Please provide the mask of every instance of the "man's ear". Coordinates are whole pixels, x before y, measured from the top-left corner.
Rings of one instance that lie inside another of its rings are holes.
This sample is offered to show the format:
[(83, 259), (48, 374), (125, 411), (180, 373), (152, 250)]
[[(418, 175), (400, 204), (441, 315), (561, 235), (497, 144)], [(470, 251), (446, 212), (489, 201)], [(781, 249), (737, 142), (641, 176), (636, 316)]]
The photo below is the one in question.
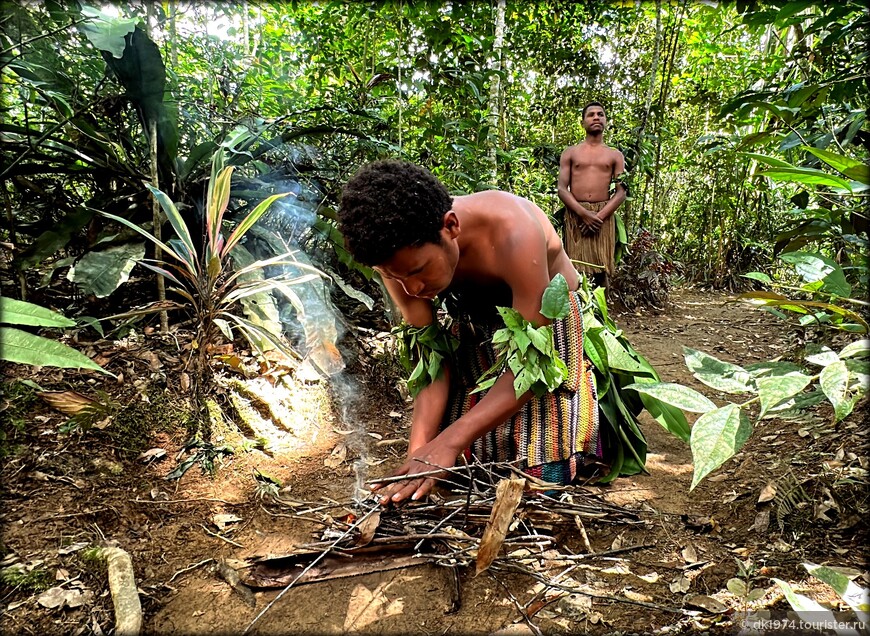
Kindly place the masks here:
[(450, 239), (456, 238), (459, 235), (460, 225), (458, 217), (452, 209), (445, 213), (443, 220), (443, 227), (447, 232)]

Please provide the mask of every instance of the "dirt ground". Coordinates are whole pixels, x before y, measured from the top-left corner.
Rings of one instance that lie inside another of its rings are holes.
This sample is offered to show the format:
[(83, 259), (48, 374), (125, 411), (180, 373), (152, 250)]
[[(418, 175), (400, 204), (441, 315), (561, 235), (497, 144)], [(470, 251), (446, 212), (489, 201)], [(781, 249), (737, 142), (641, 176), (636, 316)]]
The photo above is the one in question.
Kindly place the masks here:
[[(241, 634), (281, 590), (254, 591), (253, 600), (230, 585), (217, 568), (218, 561), (236, 562), (255, 555), (280, 554), (311, 540), (320, 528), (269, 502), (269, 483), (256, 479), (256, 470), (279, 481), (282, 495), (300, 502), (349, 501), (356, 495), (362, 464), (368, 478), (384, 475), (400, 462), (409, 420), (408, 404), (369, 370), (346, 382), (347, 408), (326, 422), (309, 421), (313, 429), (304, 446), (271, 453), (253, 450), (223, 457), (213, 478), (192, 467), (178, 482), (165, 480), (186, 437), (182, 426), (164, 426), (142, 440), (141, 450), (157, 448), (167, 452), (148, 463), (106, 434), (113, 424), (83, 433), (58, 433), (58, 426), (69, 419), (39, 400), (27, 408), (25, 429), (15, 440), (18, 449), (2, 460), (2, 564), (31, 574), (29, 581), (0, 581), (3, 634), (112, 634), (115, 617), (103, 567), (90, 556), (92, 546), (116, 545), (131, 554), (144, 614), (146, 634)], [(573, 574), (595, 591), (594, 597), (556, 599), (530, 619), (543, 633), (737, 633), (744, 602), (725, 587), (738, 573), (737, 558), (753, 567), (749, 586), (767, 590), (756, 605), (782, 612), (788, 609), (772, 577), (791, 582), (797, 591), (840, 610), (830, 589), (806, 576), (803, 561), (859, 570), (856, 582), (867, 588), (867, 446), (866, 399), (856, 413), (837, 425), (824, 405), (802, 419), (766, 419), (757, 425), (747, 445), (690, 493), (692, 462), (690, 448), (644, 415), (649, 473), (587, 489), (636, 513), (645, 523), (630, 525), (585, 523), (590, 546), (596, 553), (620, 547), (637, 548), (612, 557), (592, 560)], [(494, 577), (428, 565), (295, 586), (263, 613), (247, 634), (446, 634), (533, 633), (516, 609), (537, 591), (536, 582), (520, 575)], [(635, 348), (648, 358), (665, 380), (693, 386), (721, 404), (724, 397), (694, 380), (683, 362), (682, 346), (703, 350), (721, 359), (742, 364), (790, 355), (799, 344), (796, 334), (771, 315), (749, 309), (718, 292), (681, 289), (665, 311), (616, 312), (615, 319)], [(101, 376), (44, 370), (32, 377), (45, 389), (95, 393), (100, 388), (126, 400), (136, 382), (129, 374), (110, 388)], [(172, 355), (149, 356), (147, 339), (134, 372), (154, 378)], [(65, 605), (49, 609), (39, 599), (49, 585), (71, 593)], [(805, 497), (786, 501), (770, 494), (787, 490), (789, 484), (801, 484)], [(365, 427), (365, 447), (348, 445), (349, 431)], [(564, 540), (580, 546), (575, 526), (559, 530)], [(165, 391), (176, 393), (178, 378), (169, 377)], [(460, 609), (450, 612), (458, 580)]]

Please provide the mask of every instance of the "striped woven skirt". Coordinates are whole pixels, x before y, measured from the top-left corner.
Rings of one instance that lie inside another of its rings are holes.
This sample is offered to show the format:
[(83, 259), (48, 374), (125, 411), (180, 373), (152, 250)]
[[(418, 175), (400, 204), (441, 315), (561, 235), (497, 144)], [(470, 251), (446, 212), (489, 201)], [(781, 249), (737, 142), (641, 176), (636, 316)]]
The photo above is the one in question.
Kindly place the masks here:
[[(570, 298), (570, 312), (566, 317), (553, 323), (555, 348), (568, 367), (568, 377), (558, 389), (539, 398), (532, 398), (510, 419), (476, 440), (466, 452), (468, 460), (473, 457), (482, 462), (505, 462), (519, 460), (518, 467), (531, 475), (553, 483), (566, 484), (574, 481), (587, 465), (599, 465), (602, 454), (595, 383), (590, 363), (583, 357), (583, 322), (579, 295), (575, 291)], [(493, 333), (504, 326), (499, 315), (495, 312), (490, 324), (471, 323), (461, 320), (454, 321), (454, 333), (460, 341), (456, 355), (449, 402), (442, 429), (466, 413), (482, 398), (485, 392), (472, 394), (481, 375), (495, 363), (496, 356), (492, 341)]]

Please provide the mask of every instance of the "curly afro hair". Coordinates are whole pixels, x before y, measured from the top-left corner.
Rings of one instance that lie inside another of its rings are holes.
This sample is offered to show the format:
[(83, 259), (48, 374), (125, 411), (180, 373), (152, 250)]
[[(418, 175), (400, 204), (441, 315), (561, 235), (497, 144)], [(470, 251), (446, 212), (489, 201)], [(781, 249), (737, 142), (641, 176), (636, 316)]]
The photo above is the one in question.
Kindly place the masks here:
[(338, 212), (340, 230), (344, 236), (347, 248), (356, 260), (366, 265), (378, 265), (387, 261), (401, 248), (439, 242), (444, 216), (452, 207), (452, 198), (443, 184), (430, 171), (409, 162), (387, 159), (370, 163), (361, 168), (344, 187)]

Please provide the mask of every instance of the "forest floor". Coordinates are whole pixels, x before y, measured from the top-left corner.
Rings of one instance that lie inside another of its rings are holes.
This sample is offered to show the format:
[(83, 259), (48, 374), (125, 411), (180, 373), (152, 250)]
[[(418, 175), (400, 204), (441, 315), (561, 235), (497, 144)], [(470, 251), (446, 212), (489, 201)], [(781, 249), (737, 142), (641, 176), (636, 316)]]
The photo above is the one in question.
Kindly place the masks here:
[[(583, 486), (581, 491), (634, 512), (642, 524), (584, 522), (592, 553), (631, 548), (613, 556), (588, 560), (571, 575), (595, 593), (587, 597), (555, 598), (531, 617), (532, 628), (516, 610), (540, 589), (525, 575), (475, 576), (472, 570), (423, 565), (301, 585), (288, 590), (247, 632), (251, 634), (418, 634), (561, 633), (738, 633), (746, 602), (725, 587), (738, 573), (738, 559), (750, 567), (749, 587), (766, 591), (754, 604), (782, 617), (789, 608), (772, 577), (791, 582), (797, 591), (841, 612), (833, 590), (807, 576), (804, 561), (852, 569), (863, 588), (868, 586), (866, 529), (868, 452), (865, 399), (856, 412), (837, 425), (824, 405), (802, 419), (760, 421), (744, 449), (690, 492), (692, 461), (690, 448), (644, 415), (642, 420), (649, 447), (648, 474), (620, 478), (608, 485)], [(21, 428), (10, 437), (2, 468), (2, 580), (0, 584), (0, 630), (12, 634), (112, 634), (114, 629), (112, 601), (104, 570), (90, 547), (116, 544), (131, 555), (144, 613), (145, 634), (241, 634), (281, 591), (232, 587), (217, 564), (236, 563), (252, 556), (283, 553), (312, 540), (323, 525), (298, 519), (297, 508), (275, 505), (267, 483), (255, 480), (255, 470), (280, 481), (281, 497), (298, 502), (350, 502), (360, 478), (354, 469), (362, 452), (367, 460), (367, 478), (385, 475), (401, 461), (409, 418), (408, 404), (369, 370), (355, 377), (353, 409), (320, 426), (303, 450), (266, 453), (255, 449), (222, 457), (212, 477), (193, 467), (177, 481), (165, 481), (186, 438), (183, 427), (170, 421), (152, 430), (143, 423), (160, 404), (154, 397), (116, 436), (110, 433), (122, 424), (103, 419), (87, 431), (57, 432), (67, 418), (41, 400), (25, 400), (7, 389), (3, 417), (15, 413)], [(664, 380), (691, 386), (720, 402), (723, 397), (694, 379), (683, 362), (683, 345), (741, 365), (793, 354), (797, 338), (781, 320), (729, 300), (728, 294), (684, 288), (675, 291), (665, 311), (616, 312), (615, 319), (634, 347), (656, 367)], [(167, 396), (178, 393), (180, 379), (168, 373), (180, 355), (156, 336), (140, 338), (136, 346), (106, 341), (92, 345), (112, 370), (128, 369), (120, 382), (89, 374), (68, 374), (45, 368), (29, 377), (45, 389), (93, 395), (102, 389), (116, 401), (135, 400), (148, 379), (164, 374)], [(342, 443), (357, 422), (367, 429), (365, 450)], [(576, 526), (555, 529), (559, 537), (579, 546)], [(9, 385), (17, 370), (7, 368), (4, 387)]]

